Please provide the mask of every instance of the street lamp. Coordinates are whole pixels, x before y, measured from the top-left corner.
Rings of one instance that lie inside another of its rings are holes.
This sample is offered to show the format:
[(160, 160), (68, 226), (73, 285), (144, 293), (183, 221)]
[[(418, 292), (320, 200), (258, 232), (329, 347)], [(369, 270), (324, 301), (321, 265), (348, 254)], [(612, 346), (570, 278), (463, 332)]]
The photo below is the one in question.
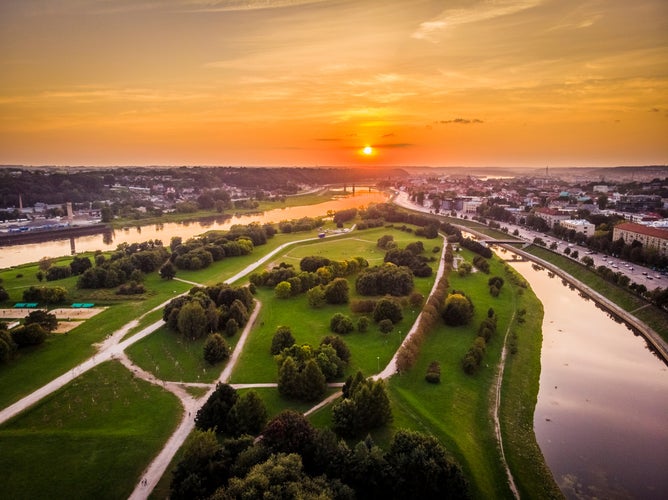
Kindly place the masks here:
[(379, 356), (377, 356), (377, 371), (381, 371), (379, 369)]

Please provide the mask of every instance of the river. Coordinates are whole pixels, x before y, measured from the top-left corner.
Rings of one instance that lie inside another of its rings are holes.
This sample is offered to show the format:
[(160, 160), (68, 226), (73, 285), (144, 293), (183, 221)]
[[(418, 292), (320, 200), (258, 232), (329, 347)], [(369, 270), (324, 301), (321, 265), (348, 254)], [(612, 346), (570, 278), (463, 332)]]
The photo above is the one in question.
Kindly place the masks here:
[(282, 208), (251, 215), (228, 216), (202, 221), (158, 224), (113, 230), (110, 235), (99, 234), (47, 241), (47, 242), (0, 247), (0, 269), (37, 261), (44, 257), (60, 257), (82, 252), (114, 250), (121, 243), (139, 243), (149, 240), (159, 239), (168, 246), (172, 237), (178, 236), (186, 240), (210, 230), (227, 230), (234, 224), (265, 223), (272, 223), (306, 217), (325, 216), (329, 210), (335, 211), (366, 206), (372, 203), (387, 202), (388, 196), (384, 193), (376, 191), (364, 192), (359, 187), (356, 194), (345, 195), (320, 204)]
[(536, 437), (546, 461), (566, 498), (604, 498), (667, 499), (668, 492), (668, 370), (665, 364), (649, 350), (646, 341), (596, 306), (593, 301), (580, 296), (579, 292), (563, 285), (559, 277), (551, 277), (546, 270), (536, 270), (530, 262), (510, 264), (525, 277), (544, 306), (543, 337), (540, 386), (534, 421)]

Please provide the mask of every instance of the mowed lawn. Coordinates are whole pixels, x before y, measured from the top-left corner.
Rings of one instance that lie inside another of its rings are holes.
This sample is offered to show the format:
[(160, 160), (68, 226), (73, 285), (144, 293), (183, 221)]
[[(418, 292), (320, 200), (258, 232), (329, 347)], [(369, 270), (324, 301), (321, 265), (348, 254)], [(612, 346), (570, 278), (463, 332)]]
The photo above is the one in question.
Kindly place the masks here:
[(0, 468), (3, 472), (2, 497), (14, 499), (57, 498), (85, 498), (110, 499), (127, 498), (141, 478), (140, 474), (161, 448), (181, 417), (182, 409), (176, 397), (160, 388), (135, 378), (118, 362), (107, 362), (80, 376), (65, 387), (44, 399), (0, 428)]
[[(306, 295), (301, 294), (288, 299), (276, 299), (273, 289), (261, 287), (256, 296), (263, 304), (259, 317), (231, 379), (231, 383), (246, 383), (275, 382), (277, 378), (277, 366), (270, 352), (271, 341), (278, 326), (289, 326), (297, 343), (317, 346), (324, 337), (332, 334), (329, 327), (331, 317), (336, 313), (348, 315), (355, 325), (362, 314), (351, 313), (350, 305), (329, 305), (316, 309), (309, 306)], [(325, 240), (289, 248), (266, 266), (270, 268), (283, 262), (292, 264), (298, 269), (302, 257), (315, 255), (337, 260), (351, 259), (357, 256), (366, 258), (371, 266), (382, 264), (385, 251), (376, 247), (376, 240), (385, 234), (392, 234), (400, 247), (419, 239), (412, 234), (391, 228), (379, 228), (374, 230), (355, 232), (351, 236), (329, 241)], [(369, 330), (364, 333), (355, 331), (342, 336), (352, 353), (347, 374), (353, 374), (360, 369), (366, 376), (376, 373), (387, 364), (398, 348), (403, 338), (412, 325), (420, 310), (406, 305), (404, 309), (404, 319), (388, 334), (382, 334), (372, 320)], [(426, 297), (433, 285), (434, 275), (428, 278), (415, 278), (416, 290)], [(421, 239), (426, 249), (425, 256), (437, 255), (431, 252), (432, 247), (442, 245), (442, 239), (430, 240)], [(351, 300), (366, 298), (357, 295), (355, 291), (355, 275), (348, 278)], [(434, 261), (431, 266), (436, 270), (438, 261)]]

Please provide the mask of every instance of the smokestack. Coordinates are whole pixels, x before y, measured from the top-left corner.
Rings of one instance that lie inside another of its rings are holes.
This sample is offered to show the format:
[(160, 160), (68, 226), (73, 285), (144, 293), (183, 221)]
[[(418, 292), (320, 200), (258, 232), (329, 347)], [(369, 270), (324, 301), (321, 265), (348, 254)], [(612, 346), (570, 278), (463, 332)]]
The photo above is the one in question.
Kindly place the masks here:
[(69, 223), (71, 224), (73, 219), (73, 215), (72, 202), (67, 202), (66, 204), (67, 218)]

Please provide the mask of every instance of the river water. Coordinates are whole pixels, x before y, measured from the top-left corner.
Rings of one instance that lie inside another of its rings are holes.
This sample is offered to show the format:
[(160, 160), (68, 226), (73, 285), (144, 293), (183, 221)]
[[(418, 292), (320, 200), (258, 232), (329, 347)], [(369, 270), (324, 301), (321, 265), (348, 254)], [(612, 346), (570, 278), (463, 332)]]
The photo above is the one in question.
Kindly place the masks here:
[(550, 277), (547, 271), (534, 269), (530, 262), (510, 264), (525, 277), (544, 306), (543, 339), (541, 362), (540, 386), (534, 421), (536, 436), (547, 463), (566, 498), (604, 498), (667, 499), (668, 493), (668, 370), (665, 364), (649, 350), (646, 341), (596, 306), (593, 301), (580, 296), (579, 292), (563, 285), (559, 277)]
[(176, 223), (168, 223), (113, 230), (110, 235), (98, 234), (37, 243), (0, 247), (0, 269), (37, 261), (44, 257), (59, 257), (81, 252), (101, 250), (112, 250), (122, 243), (137, 243), (158, 239), (168, 246), (173, 236), (182, 237), (184, 241), (210, 230), (227, 230), (234, 224), (265, 223), (272, 223), (306, 217), (325, 216), (327, 212), (367, 206), (372, 203), (379, 203), (387, 201), (388, 197), (385, 193), (375, 191), (363, 192), (358, 187), (356, 195), (343, 195), (333, 200), (313, 205), (282, 208), (251, 215), (229, 216), (203, 221)]

